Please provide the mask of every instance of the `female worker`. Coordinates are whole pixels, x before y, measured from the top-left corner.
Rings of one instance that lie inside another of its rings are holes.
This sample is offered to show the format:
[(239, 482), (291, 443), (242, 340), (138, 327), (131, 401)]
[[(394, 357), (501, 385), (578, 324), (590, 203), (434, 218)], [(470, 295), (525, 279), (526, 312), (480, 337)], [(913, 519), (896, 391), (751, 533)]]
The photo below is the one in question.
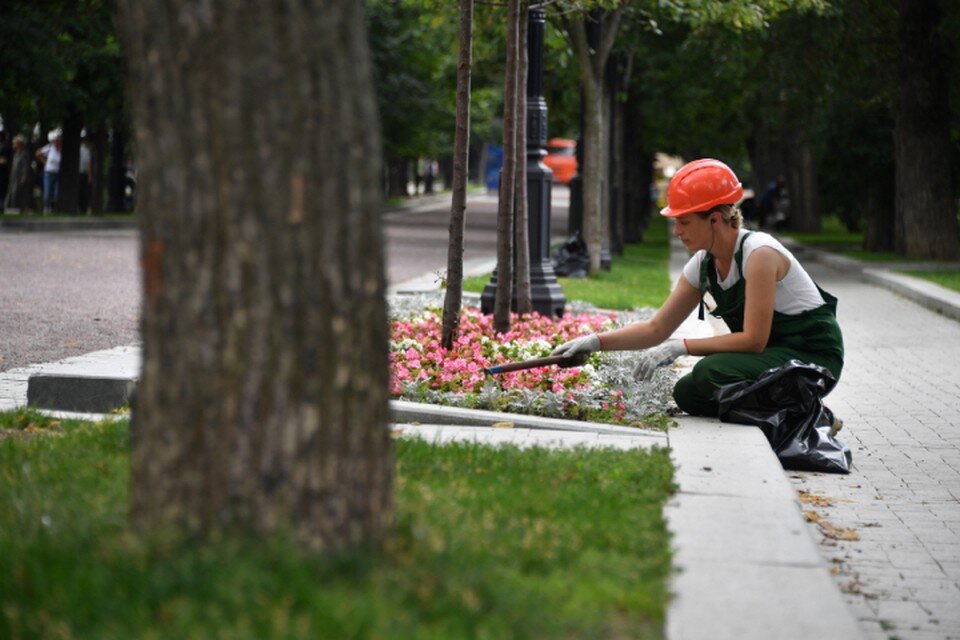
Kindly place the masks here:
[[(713, 394), (719, 387), (736, 382), (756, 379), (767, 369), (776, 368), (793, 359), (826, 367), (838, 380), (843, 366), (843, 343), (836, 317), (836, 299), (818, 287), (792, 254), (770, 235), (742, 228), (742, 217), (734, 205), (742, 196), (743, 188), (731, 168), (716, 159), (701, 159), (686, 164), (672, 178), (667, 191), (667, 206), (659, 213), (674, 220), (673, 232), (693, 255), (684, 267), (679, 283), (651, 320), (638, 322), (614, 331), (580, 337), (558, 347), (553, 354), (569, 356), (597, 351), (645, 349), (634, 370), (634, 377), (648, 381), (657, 367), (667, 365), (682, 355), (706, 356), (674, 386), (674, 398), (680, 409), (692, 415), (717, 416), (719, 408)], [(668, 340), (676, 329), (698, 304), (703, 320), (704, 294), (709, 292), (717, 305), (710, 313), (723, 319), (731, 330), (729, 334), (700, 339)]]

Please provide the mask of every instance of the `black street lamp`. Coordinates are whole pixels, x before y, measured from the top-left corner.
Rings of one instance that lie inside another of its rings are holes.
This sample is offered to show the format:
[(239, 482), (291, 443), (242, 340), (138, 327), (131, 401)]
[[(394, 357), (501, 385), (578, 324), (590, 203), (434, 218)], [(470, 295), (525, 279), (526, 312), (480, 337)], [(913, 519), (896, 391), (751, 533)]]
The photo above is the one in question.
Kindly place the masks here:
[[(534, 310), (545, 316), (563, 316), (566, 299), (556, 277), (550, 257), (551, 200), (552, 171), (541, 162), (546, 155), (548, 114), (542, 88), (544, 35), (546, 16), (544, 9), (529, 9), (528, 27), (528, 67), (526, 127), (527, 131), (527, 192), (531, 295)], [(493, 312), (497, 281), (496, 271), (481, 294), (481, 311), (486, 314)], [(514, 287), (512, 307), (516, 309), (516, 291)]]

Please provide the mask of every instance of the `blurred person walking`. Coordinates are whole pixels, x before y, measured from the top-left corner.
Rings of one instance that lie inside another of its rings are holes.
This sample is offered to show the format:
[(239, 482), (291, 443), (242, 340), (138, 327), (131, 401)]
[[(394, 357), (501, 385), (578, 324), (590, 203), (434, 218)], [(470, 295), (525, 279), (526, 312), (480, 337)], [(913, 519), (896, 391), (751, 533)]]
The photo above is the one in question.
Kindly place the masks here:
[(51, 132), (48, 136), (49, 143), (37, 151), (36, 157), (43, 165), (43, 197), (44, 213), (52, 212), (59, 196), (59, 175), (61, 159), (61, 133), (59, 129)]
[(12, 155), (7, 193), (3, 202), (3, 210), (15, 213), (19, 213), (30, 210), (32, 203), (33, 183), (31, 179), (31, 160), (27, 146), (26, 137), (18, 134), (12, 139)]

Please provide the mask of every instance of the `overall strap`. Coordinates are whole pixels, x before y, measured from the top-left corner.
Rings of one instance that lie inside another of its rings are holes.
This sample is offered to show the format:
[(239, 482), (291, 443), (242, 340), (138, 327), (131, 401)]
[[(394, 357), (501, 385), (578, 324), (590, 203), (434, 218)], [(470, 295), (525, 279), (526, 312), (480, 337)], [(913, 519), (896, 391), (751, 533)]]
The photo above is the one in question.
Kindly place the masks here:
[[(699, 279), (699, 287), (700, 299), (698, 313), (698, 320), (705, 320), (705, 307), (704, 294), (708, 291), (710, 286), (709, 275), (709, 269), (714, 263), (713, 257), (709, 254), (705, 254), (705, 260), (701, 260)], [(744, 279), (743, 273), (742, 262), (743, 243), (753, 232), (749, 231), (740, 239), (739, 244), (734, 256), (734, 260), (737, 265), (741, 279)]]
[(742, 260), (743, 250), (743, 246), (747, 238), (752, 235), (753, 231), (749, 231), (744, 234), (740, 241), (738, 248), (734, 256), (734, 260), (737, 265), (740, 278), (745, 280), (743, 269)]

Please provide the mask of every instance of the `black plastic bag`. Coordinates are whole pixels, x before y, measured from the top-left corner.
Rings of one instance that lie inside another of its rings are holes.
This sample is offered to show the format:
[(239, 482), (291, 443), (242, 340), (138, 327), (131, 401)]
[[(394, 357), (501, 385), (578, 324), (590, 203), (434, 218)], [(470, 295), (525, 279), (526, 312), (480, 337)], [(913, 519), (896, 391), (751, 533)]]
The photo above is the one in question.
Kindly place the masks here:
[(568, 238), (564, 244), (557, 248), (552, 257), (553, 268), (556, 275), (577, 278), (586, 278), (589, 268), (589, 256), (586, 244), (580, 235), (579, 231), (575, 231)]
[(835, 380), (830, 371), (819, 366), (791, 360), (782, 366), (765, 371), (756, 381), (744, 381), (723, 386), (716, 391), (720, 419), (725, 422), (753, 425), (760, 427), (785, 469), (794, 470), (849, 473), (852, 457), (850, 449), (830, 434), (836, 416), (821, 402), (829, 383)]

